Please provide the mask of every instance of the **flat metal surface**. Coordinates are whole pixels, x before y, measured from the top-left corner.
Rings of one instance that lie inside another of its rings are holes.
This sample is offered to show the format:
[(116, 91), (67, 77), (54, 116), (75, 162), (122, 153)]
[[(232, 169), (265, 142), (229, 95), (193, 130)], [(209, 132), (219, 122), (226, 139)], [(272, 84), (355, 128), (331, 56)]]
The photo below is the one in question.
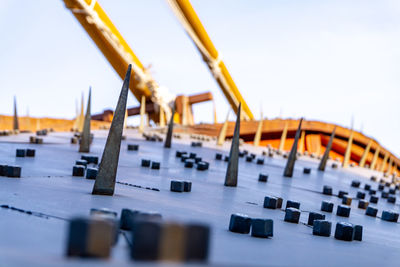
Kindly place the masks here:
[[(203, 142), (203, 147), (190, 147), (191, 140), (185, 134), (181, 140), (173, 139), (172, 149), (165, 149), (162, 142), (146, 142), (135, 130), (126, 130), (127, 139), (122, 142), (116, 182), (125, 182), (145, 187), (158, 188), (160, 192), (116, 183), (114, 196), (91, 195), (94, 181), (79, 177), (72, 177), (72, 167), (82, 154), (78, 152), (78, 145), (70, 143), (71, 133), (48, 133), (42, 145), (28, 144), (29, 134), (0, 137), (0, 164), (18, 165), (22, 167), (22, 174), (20, 179), (0, 177), (0, 205), (4, 204), (35, 213), (31, 215), (9, 209), (0, 208), (0, 266), (63, 266), (82, 265), (95, 266), (110, 265), (127, 266), (133, 263), (129, 258), (128, 243), (121, 236), (109, 260), (91, 260), (69, 259), (64, 256), (68, 222), (73, 216), (88, 215), (91, 208), (106, 208), (117, 211), (119, 216), (122, 208), (160, 212), (165, 220), (192, 221), (204, 222), (210, 225), (212, 234), (209, 260), (210, 264), (247, 266), (251, 265), (314, 266), (397, 266), (400, 258), (400, 232), (399, 223), (393, 223), (366, 216), (364, 210), (357, 208), (358, 201), (353, 199), (350, 218), (336, 217), (336, 208), (342, 199), (321, 194), (323, 185), (332, 185), (334, 194), (341, 190), (348, 191), (350, 196), (355, 198), (357, 191), (362, 191), (365, 183), (371, 184), (372, 188), (378, 188), (378, 183), (368, 180), (372, 172), (360, 168), (332, 169), (330, 160), (325, 172), (317, 172), (318, 160), (303, 156), (296, 161), (293, 178), (282, 177), (286, 160), (279, 156), (273, 158), (265, 157), (265, 164), (247, 163), (243, 157), (239, 159), (238, 187), (225, 187), (224, 182), (227, 162), (214, 160), (216, 151), (228, 156), (230, 143), (226, 142), (222, 148), (215, 145), (216, 141)], [(267, 239), (257, 238), (227, 231), (231, 213), (242, 213), (254, 218), (269, 218), (274, 220), (274, 237)], [(312, 235), (312, 228), (306, 225), (309, 211), (320, 211), (321, 200), (333, 201), (335, 205), (333, 214), (322, 212), (332, 224), (332, 233), (330, 238)], [(300, 201), (302, 211), (299, 224), (283, 222), (284, 211), (262, 208), (265, 195), (282, 196), (284, 208), (287, 200)], [(333, 237), (335, 225), (338, 220), (363, 225), (363, 241), (348, 242), (337, 240)], [(180, 159), (175, 157), (176, 150), (194, 152), (210, 163), (210, 169), (206, 171), (185, 168)], [(101, 156), (108, 131), (95, 131), (90, 155)], [(171, 178), (192, 181), (192, 193), (177, 193), (169, 191)], [(379, 209), (378, 217), (384, 209), (399, 212), (399, 201), (393, 205), (380, 198), (378, 204), (369, 204)], [(16, 148), (36, 148), (36, 157), (15, 158)], [(140, 167), (141, 159), (161, 161), (161, 170), (154, 170)], [(255, 152), (260, 158), (262, 149), (245, 145), (240, 148)], [(127, 143), (140, 144), (139, 151), (127, 151)], [(268, 183), (258, 182), (259, 173), (269, 174)], [(350, 187), (351, 181), (356, 179), (362, 181), (359, 189)], [(303, 174), (303, 167), (312, 167), (311, 174)]]

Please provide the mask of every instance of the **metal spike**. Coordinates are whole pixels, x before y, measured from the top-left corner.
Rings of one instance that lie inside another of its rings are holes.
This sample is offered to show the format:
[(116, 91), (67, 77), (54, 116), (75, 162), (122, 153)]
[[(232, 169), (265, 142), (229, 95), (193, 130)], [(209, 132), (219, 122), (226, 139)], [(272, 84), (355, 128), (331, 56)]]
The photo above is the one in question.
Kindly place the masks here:
[(227, 114), (226, 120), (225, 121), (221, 128), (220, 132), (217, 139), (217, 145), (219, 146), (223, 145), (223, 144), (225, 141), (228, 124), (228, 122), (230, 111), (230, 109)]
[(359, 164), (360, 167), (364, 167), (365, 165), (366, 160), (370, 150), (372, 143), (372, 139), (370, 139), (367, 145), (366, 149), (365, 149), (360, 161)]
[(255, 145), (253, 146), (259, 146), (259, 145), (261, 138), (263, 122), (263, 114), (261, 111), (261, 116), (260, 120), (258, 124), (257, 131), (256, 131), (253, 144)]
[(225, 180), (225, 186), (231, 186), (235, 187), (237, 186), (238, 174), (238, 170), (239, 148), (240, 127), (241, 109), (241, 104), (240, 102), (238, 109), (235, 127), (230, 150), (229, 159)]
[(82, 92), (81, 101), (81, 108), (79, 117), (78, 126), (78, 132), (80, 132), (80, 134), (83, 130), (84, 124), (84, 97)]
[(120, 150), (126, 106), (129, 88), (129, 84), (132, 66), (129, 63), (128, 69), (123, 84), (118, 102), (116, 107), (103, 153), (99, 167), (98, 175), (97, 175), (93, 189), (92, 194), (105, 195), (113, 195), (114, 191)]
[(331, 134), (329, 141), (327, 145), (324, 153), (319, 165), (318, 170), (323, 171), (325, 170), (326, 164), (329, 157), (329, 154), (331, 150), (335, 134), (336, 128), (336, 126), (335, 126)]
[(304, 118), (301, 118), (299, 123), (298, 128), (295, 135), (295, 139), (290, 152), (284, 172), (284, 176), (287, 177), (292, 177), (296, 158), (297, 151), (298, 141), (300, 137), (301, 131), (301, 127), (303, 119)]
[(344, 168), (348, 167), (350, 161), (352, 148), (353, 137), (354, 133), (353, 129), (352, 127), (350, 134), (348, 141), (348, 142), (345, 153), (342, 165), (343, 169)]
[(14, 95), (14, 110), (13, 125), (13, 130), (19, 130), (19, 123), (18, 119), (17, 110), (16, 98)]
[(287, 134), (288, 126), (288, 122), (285, 122), (285, 125), (282, 133), (279, 147), (278, 151), (281, 152), (284, 150), (284, 146)]
[(86, 113), (84, 122), (83, 131), (81, 136), (81, 140), (80, 145), (79, 152), (86, 152), (86, 153), (90, 151), (90, 135), (91, 111), (91, 88), (90, 86), (89, 91), (88, 100)]
[(168, 129), (164, 146), (166, 148), (170, 148), (171, 146), (172, 137), (173, 129), (174, 120), (175, 110), (175, 103), (172, 109), (172, 114), (170, 118), (169, 124), (168, 125)]

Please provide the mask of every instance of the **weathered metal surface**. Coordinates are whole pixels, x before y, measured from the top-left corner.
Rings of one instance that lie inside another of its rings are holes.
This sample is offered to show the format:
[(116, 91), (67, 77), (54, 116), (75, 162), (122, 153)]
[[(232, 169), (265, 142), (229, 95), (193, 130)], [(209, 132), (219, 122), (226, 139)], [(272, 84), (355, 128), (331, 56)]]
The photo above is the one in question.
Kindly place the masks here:
[(229, 156), (229, 160), (226, 173), (225, 180), (225, 186), (231, 186), (235, 187), (237, 186), (238, 178), (238, 170), (239, 166), (238, 162), (239, 158), (239, 139), (241, 115), (241, 104), (239, 104), (238, 110), (236, 116), (237, 116), (236, 121), (234, 134), (232, 139), (230, 151)]
[(336, 127), (333, 130), (328, 143), (319, 165), (318, 170), (323, 171), (325, 170), (327, 161), (328, 161), (330, 151), (331, 151), (333, 140), (335, 135)]
[(86, 153), (90, 152), (90, 130), (91, 110), (91, 88), (89, 88), (89, 92), (88, 99), (87, 108), (85, 116), (83, 130), (81, 138), (79, 152), (83, 152)]
[(131, 74), (131, 65), (129, 65), (123, 84), (116, 108), (107, 139), (107, 141), (104, 149), (99, 167), (99, 171), (93, 188), (92, 194), (105, 195), (114, 195), (116, 176), (119, 158), (121, 141), (125, 116), (126, 106), (129, 88), (129, 82)]

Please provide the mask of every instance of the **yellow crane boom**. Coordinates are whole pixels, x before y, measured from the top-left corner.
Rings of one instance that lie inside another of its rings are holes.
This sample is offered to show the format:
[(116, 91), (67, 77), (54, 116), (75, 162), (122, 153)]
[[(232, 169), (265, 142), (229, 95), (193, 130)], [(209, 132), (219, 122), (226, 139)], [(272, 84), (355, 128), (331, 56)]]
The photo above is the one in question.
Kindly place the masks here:
[(130, 81), (130, 89), (138, 101), (141, 101), (142, 96), (161, 106), (169, 118), (171, 111), (169, 104), (174, 97), (164, 97), (169, 94), (160, 94), (158, 90), (159, 86), (147, 71), (109, 18), (100, 5), (96, 0), (63, 0), (66, 6), (73, 14), (110, 63), (119, 76), (123, 79), (128, 65), (132, 63), (132, 68), (133, 74)]
[(189, 0), (167, 0), (170, 6), (188, 34), (195, 44), (202, 56), (204, 61), (206, 62), (213, 75), (231, 106), (236, 113), (240, 102), (242, 104), (243, 118), (247, 120), (252, 120), (255, 118), (229, 73), (227, 67), (221, 59), (217, 50), (213, 44), (210, 38), (196, 13)]

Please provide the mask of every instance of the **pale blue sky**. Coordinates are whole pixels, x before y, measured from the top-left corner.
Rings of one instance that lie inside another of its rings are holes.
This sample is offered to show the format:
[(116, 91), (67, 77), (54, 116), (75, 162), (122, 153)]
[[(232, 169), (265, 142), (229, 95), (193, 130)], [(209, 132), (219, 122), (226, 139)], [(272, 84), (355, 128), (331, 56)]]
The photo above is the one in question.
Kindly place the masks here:
[[(284, 1), (244, 0), (192, 0), (192, 3), (243, 95), (258, 118), (262, 102), (264, 115), (270, 118), (279, 116), (296, 118), (303, 117), (349, 126), (353, 115), (355, 128), (376, 139), (384, 146), (399, 155), (400, 151), (399, 89), (400, 81), (400, 1), (394, 0), (324, 1), (288, 0)], [(106, 108), (114, 107), (121, 87), (121, 80), (61, 0), (48, 0), (24, 1), (0, 0), (0, 56), (0, 114), (12, 114), (12, 96), (17, 95), (19, 114), (24, 115), (28, 107), (31, 116), (45, 116), (73, 118), (75, 110), (75, 101), (91, 84), (93, 89), (93, 112), (99, 112)], [(191, 41), (187, 36), (164, 0), (98, 0), (144, 65), (152, 64), (152, 74), (159, 83), (177, 94), (181, 93), (190, 94), (212, 90), (218, 105), (217, 109), (220, 121), (224, 118), (228, 109), (227, 103)], [(196, 122), (211, 121), (213, 107), (208, 103), (195, 107)], [(137, 101), (130, 94), (129, 105), (136, 105)]]

